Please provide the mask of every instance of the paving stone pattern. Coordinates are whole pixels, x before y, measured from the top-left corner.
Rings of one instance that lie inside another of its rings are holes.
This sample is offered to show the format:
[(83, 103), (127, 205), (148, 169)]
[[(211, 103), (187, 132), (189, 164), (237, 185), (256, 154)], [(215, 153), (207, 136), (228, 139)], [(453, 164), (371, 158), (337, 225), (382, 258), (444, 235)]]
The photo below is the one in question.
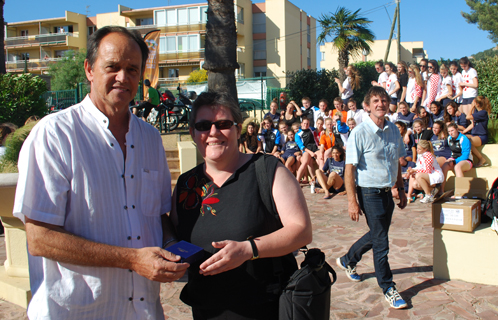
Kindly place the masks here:
[[(381, 319), (498, 319), (498, 286), (482, 285), (453, 280), (449, 281), (433, 279), (432, 268), (432, 246), (431, 207), (418, 202), (411, 204), (404, 210), (396, 209), (390, 231), (390, 246), (389, 261), (394, 274), (394, 279), (401, 294), (408, 302), (409, 308), (402, 310), (389, 309), (375, 278), (372, 253), (367, 253), (356, 268), (363, 278), (361, 282), (355, 283), (348, 280), (344, 273), (335, 266), (335, 259), (346, 252), (351, 245), (368, 230), (363, 216), (358, 223), (351, 221), (347, 211), (347, 200), (345, 196), (337, 196), (329, 200), (322, 200), (323, 194), (310, 194), (310, 188), (304, 188), (313, 224), (313, 243), (308, 247), (319, 247), (325, 252), (328, 261), (338, 273), (338, 280), (332, 288), (331, 301), (331, 319), (353, 319), (358, 318)], [(161, 299), (166, 319), (192, 319), (190, 308), (178, 300), (184, 281), (161, 285)], [(25, 310), (7, 302), (0, 301), (0, 319), (26, 319)], [(0, 262), (5, 258), (4, 242), (0, 240)], [(479, 272), (479, 270), (469, 270), (469, 272)]]

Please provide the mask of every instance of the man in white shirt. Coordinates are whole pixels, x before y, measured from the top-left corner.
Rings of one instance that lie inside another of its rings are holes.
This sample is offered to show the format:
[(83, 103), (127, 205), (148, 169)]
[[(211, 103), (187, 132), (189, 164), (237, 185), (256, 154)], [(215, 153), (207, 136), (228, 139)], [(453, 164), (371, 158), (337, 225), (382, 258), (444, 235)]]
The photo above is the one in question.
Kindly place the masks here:
[(32, 131), (24, 144), (19, 157), (19, 177), (13, 214), (25, 222), (29, 255), (31, 287), (33, 296), (27, 312), (30, 319), (164, 319), (159, 294), (159, 282), (170, 282), (182, 277), (189, 265), (185, 263), (178, 263), (180, 258), (160, 248), (174, 239), (166, 213), (171, 210), (171, 177), (158, 131), (131, 114), (128, 105), (137, 92), (139, 80), (148, 55), (148, 50), (140, 35), (121, 27), (104, 27), (95, 32), (89, 40), (85, 70), (92, 91), (82, 102), (56, 114), (45, 117)]
[(386, 89), (386, 83), (389, 77), (387, 73), (384, 70), (384, 64), (382, 60), (378, 60), (380, 61), (376, 62), (375, 67), (376, 70), (379, 74), (378, 82), (374, 81), (371, 82), (372, 86), (380, 86)]

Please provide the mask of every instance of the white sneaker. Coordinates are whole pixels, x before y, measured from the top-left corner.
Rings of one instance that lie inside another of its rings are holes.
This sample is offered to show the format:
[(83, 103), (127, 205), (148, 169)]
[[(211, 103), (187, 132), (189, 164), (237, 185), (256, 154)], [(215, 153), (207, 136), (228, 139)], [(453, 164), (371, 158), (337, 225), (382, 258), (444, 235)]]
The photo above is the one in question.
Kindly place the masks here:
[(434, 200), (434, 196), (432, 195), (425, 195), (425, 196), (421, 201), (420, 199), (420, 203), (424, 203), (424, 204), (428, 203), (432, 203)]
[(312, 182), (310, 187), (312, 195), (313, 194), (315, 193), (315, 184), (316, 183)]

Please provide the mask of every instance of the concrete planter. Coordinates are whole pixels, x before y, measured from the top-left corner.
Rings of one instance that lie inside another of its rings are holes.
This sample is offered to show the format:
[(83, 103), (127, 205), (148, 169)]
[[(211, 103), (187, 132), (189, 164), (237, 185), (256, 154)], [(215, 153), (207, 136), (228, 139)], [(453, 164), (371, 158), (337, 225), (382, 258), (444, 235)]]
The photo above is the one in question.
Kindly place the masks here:
[(5, 245), (7, 258), (2, 268), (0, 265), (0, 298), (26, 308), (31, 297), (29, 278), (29, 271), (25, 229), (22, 221), (12, 215), (14, 202), (15, 192), (17, 184), (18, 173), (5, 173), (0, 175), (0, 218), (5, 230)]

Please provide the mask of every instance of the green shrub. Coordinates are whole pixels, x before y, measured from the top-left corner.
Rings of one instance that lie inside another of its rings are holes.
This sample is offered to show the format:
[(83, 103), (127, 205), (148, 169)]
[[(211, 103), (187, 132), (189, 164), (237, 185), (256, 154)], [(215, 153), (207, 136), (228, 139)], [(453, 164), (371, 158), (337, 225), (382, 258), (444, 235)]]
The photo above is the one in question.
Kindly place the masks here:
[(207, 70), (203, 69), (198, 69), (191, 72), (187, 80), (187, 83), (199, 83), (208, 81), (208, 79)]
[(494, 56), (486, 59), (473, 61), (476, 70), (478, 74), (479, 87), (478, 91), (480, 95), (486, 96), (491, 102), (492, 110), (493, 113), (498, 113), (498, 56)]
[(295, 100), (300, 106), (302, 97), (308, 97), (312, 100), (312, 105), (317, 106), (320, 99), (327, 99), (329, 102), (329, 107), (333, 105), (332, 102), (335, 97), (339, 96), (338, 88), (334, 80), (335, 77), (339, 77), (337, 70), (329, 70), (323, 69), (319, 71), (312, 69), (307, 70), (303, 69), (303, 70), (292, 72), (287, 72), (287, 76), (291, 79), (287, 86), (289, 93), (289, 100)]
[(26, 119), (33, 115), (41, 117), (45, 115), (48, 111), (47, 107), (41, 96), (47, 90), (45, 81), (39, 77), (28, 74), (8, 74), (0, 75), (0, 123), (7, 122), (13, 123), (19, 127), (23, 125)]
[(57, 91), (60, 90), (67, 90), (76, 89), (79, 83), (86, 83), (87, 80), (84, 68), (84, 61), (86, 57), (86, 53), (83, 49), (79, 51), (69, 50), (64, 53), (62, 60), (50, 65), (49, 73), (52, 77), (51, 82), (51, 90)]
[(361, 104), (367, 91), (372, 87), (371, 82), (373, 81), (377, 81), (379, 75), (375, 69), (375, 61), (368, 61), (366, 62), (359, 62), (353, 64), (357, 69), (361, 77), (360, 85), (359, 89), (354, 90), (354, 98), (357, 102), (357, 106), (361, 109)]
[(0, 159), (0, 173), (8, 173), (17, 172), (17, 164), (20, 151), (23, 144), (32, 129), (38, 122), (31, 122), (24, 126), (19, 128), (13, 133), (7, 137), (5, 145), (6, 148), (5, 153)]
[(489, 142), (490, 144), (494, 144), (498, 143), (498, 119), (492, 119), (490, 118), (488, 122), (488, 136)]

